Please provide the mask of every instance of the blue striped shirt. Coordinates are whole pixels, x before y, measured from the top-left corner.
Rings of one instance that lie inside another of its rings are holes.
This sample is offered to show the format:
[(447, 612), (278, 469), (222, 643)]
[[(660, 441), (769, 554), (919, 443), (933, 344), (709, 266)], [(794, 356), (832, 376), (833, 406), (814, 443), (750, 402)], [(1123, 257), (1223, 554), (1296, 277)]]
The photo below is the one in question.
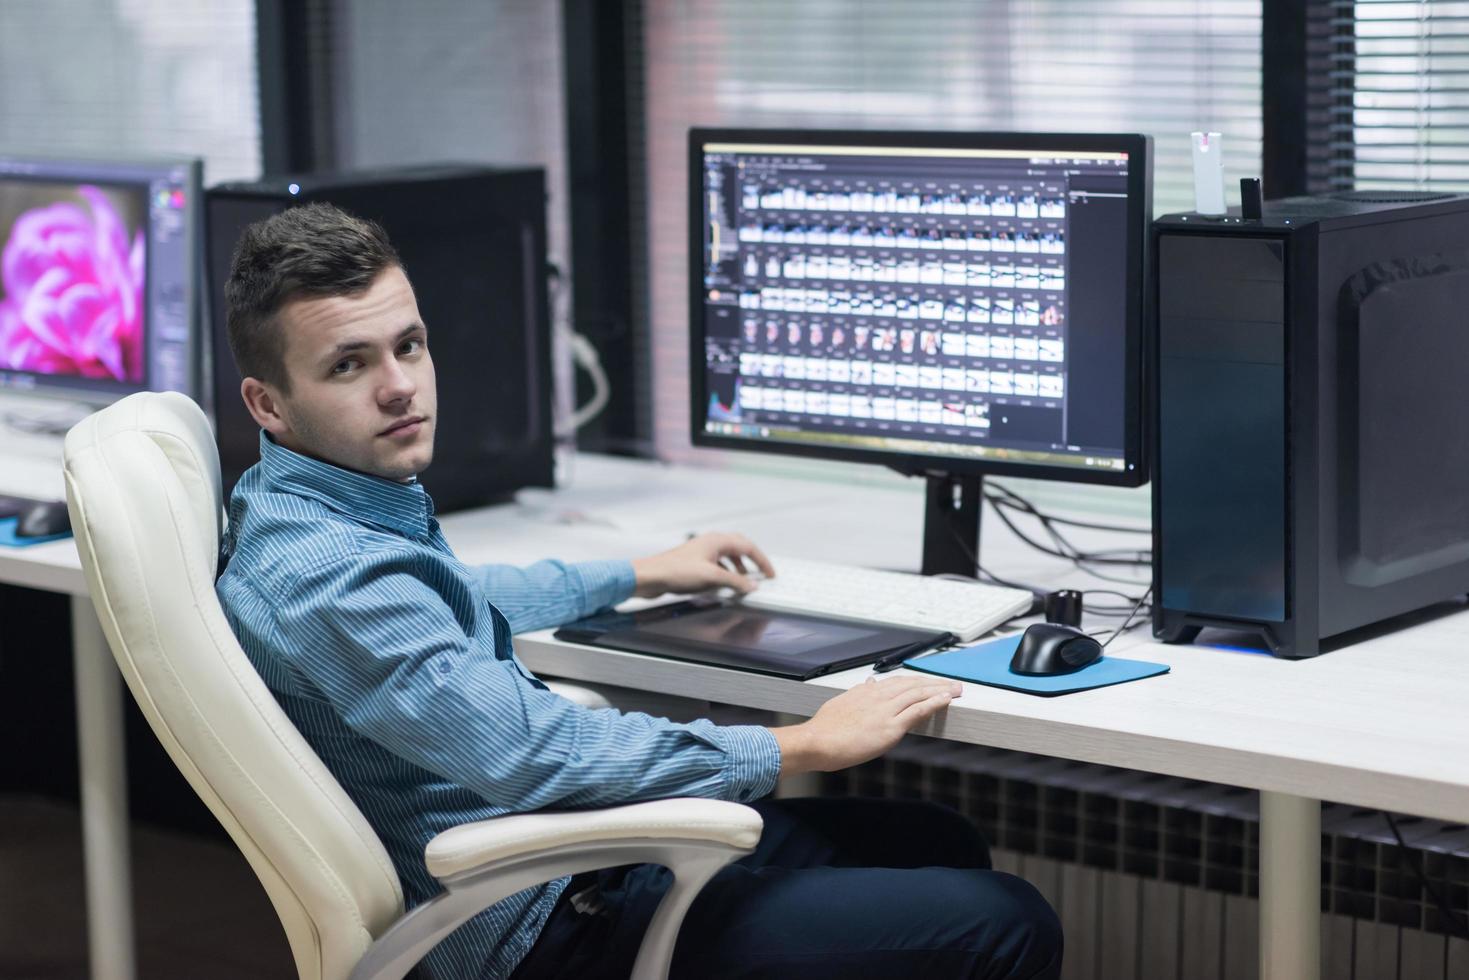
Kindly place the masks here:
[[(469, 568), (456, 559), (434, 520), (432, 501), (420, 483), (397, 483), (345, 470), (282, 448), (262, 433), (260, 462), (244, 475), (232, 495), (223, 555), (228, 564), (216, 587), (227, 616), (243, 648), (284, 709), (380, 835), (401, 879), (409, 908), (441, 890), (424, 866), (424, 846), (437, 833), (461, 823), (545, 808), (587, 808), (681, 795), (748, 801), (771, 792), (780, 766), (773, 734), (758, 726), (717, 726), (705, 720), (681, 725), (642, 714), (586, 709), (547, 691), (512, 653), (511, 634), (566, 622), (627, 598), (635, 585), (629, 562), (542, 562), (524, 568), (496, 565)], [(568, 877), (505, 898), (460, 928), (427, 956), (421, 970), (430, 978), (497, 978), (509, 975), (537, 938)]]

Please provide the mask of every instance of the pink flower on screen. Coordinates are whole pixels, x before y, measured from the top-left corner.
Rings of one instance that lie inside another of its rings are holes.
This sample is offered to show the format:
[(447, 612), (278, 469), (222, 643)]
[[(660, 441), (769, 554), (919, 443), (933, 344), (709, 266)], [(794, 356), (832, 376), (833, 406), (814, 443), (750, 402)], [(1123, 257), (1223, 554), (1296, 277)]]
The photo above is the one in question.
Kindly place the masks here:
[(145, 247), (141, 230), (129, 242), (127, 228), (106, 196), (95, 187), (84, 185), (78, 189), (88, 208), (63, 201), (25, 211), (17, 218), (0, 254), (0, 368), (139, 383), (143, 380), (143, 295)]

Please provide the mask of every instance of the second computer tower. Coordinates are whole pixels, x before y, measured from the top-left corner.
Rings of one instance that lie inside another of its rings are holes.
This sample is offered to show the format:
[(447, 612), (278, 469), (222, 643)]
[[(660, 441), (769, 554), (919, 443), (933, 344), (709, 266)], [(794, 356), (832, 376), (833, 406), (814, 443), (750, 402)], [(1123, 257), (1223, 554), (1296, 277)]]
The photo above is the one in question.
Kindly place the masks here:
[(536, 168), (494, 168), (478, 166), (428, 166), (381, 169), (344, 174), (285, 176), (212, 187), (206, 195), (207, 260), (210, 295), (213, 407), (226, 492), (258, 456), (259, 432), (239, 396), (240, 377), (227, 347), (223, 289), (235, 245), (245, 225), (306, 202), (327, 202), (383, 225), (407, 270), (428, 335), (437, 375), (438, 415), (434, 460), (422, 477), (440, 513), (501, 499), (522, 486), (552, 486), (551, 345), (547, 289), (544, 171)]
[(1174, 214), (1155, 222), (1156, 306), (1154, 525), (1154, 634), (1165, 640), (1191, 640), (1206, 625), (1255, 631), (1282, 657), (1317, 655), (1321, 641), (1469, 591), (1469, 196), (1350, 193), (1270, 202), (1262, 219)]

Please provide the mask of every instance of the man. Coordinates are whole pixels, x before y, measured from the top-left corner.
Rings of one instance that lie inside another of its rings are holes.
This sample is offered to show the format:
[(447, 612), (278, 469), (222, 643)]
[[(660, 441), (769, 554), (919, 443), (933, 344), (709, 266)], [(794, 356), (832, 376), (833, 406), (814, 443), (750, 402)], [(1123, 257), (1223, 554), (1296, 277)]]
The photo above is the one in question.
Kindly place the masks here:
[[(703, 535), (667, 552), (629, 562), (465, 567), (451, 554), (416, 475), (431, 462), (437, 405), (433, 362), (411, 284), (381, 229), (326, 205), (293, 208), (245, 230), (225, 289), (230, 346), (243, 377), (241, 394), (261, 429), (261, 461), (244, 475), (232, 497), (219, 595), (241, 644), (288, 714), (384, 840), (412, 907), (439, 890), (423, 866), (423, 846), (436, 833), (463, 822), (546, 808), (596, 807), (681, 794), (753, 802), (770, 793), (779, 774), (838, 769), (876, 757), (959, 694), (961, 686), (938, 678), (904, 678), (861, 684), (831, 699), (805, 723), (781, 728), (679, 724), (641, 714), (586, 710), (547, 691), (514, 655), (511, 634), (568, 621), (627, 598), (726, 586), (749, 591), (748, 563), (775, 572), (757, 547), (736, 534)], [(759, 849), (708, 884), (684, 921), (674, 963), (675, 976), (1055, 977), (1060, 969), (1060, 936), (1053, 912), (1029, 885), (989, 870), (983, 839), (957, 815), (922, 805), (812, 800), (757, 804), (767, 822)], [(625, 977), (668, 876), (661, 867), (637, 866), (560, 879), (504, 899), (431, 951), (421, 968), (431, 978)]]

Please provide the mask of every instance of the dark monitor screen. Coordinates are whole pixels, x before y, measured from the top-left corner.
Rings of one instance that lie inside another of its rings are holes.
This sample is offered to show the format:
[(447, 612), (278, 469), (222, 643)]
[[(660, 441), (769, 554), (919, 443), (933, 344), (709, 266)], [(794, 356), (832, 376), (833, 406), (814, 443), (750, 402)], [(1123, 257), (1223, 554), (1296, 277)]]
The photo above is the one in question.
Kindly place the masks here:
[(196, 226), (201, 165), (196, 159), (144, 163), (16, 160), (0, 158), (0, 386), (102, 403), (141, 390), (178, 390), (196, 396), (198, 331), (195, 286), (199, 265)]
[(904, 470), (1010, 474), (1125, 485), (1145, 482), (1141, 412), (1144, 245), (1150, 213), (1150, 141), (1137, 135), (865, 133), (693, 130), (690, 137), (691, 363), (694, 443), (888, 463)]

